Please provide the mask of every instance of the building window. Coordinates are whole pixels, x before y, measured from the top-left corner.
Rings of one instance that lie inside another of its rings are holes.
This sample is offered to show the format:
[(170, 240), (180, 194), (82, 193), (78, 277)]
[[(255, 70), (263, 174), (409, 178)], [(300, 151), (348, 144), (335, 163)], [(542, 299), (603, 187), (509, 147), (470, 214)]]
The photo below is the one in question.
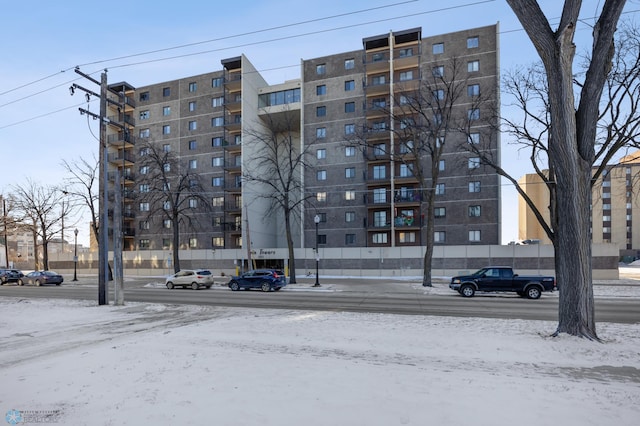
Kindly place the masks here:
[(141, 129), (139, 132), (139, 137), (142, 138), (149, 138), (150, 136), (150, 129)]
[(223, 145), (223, 138), (221, 137), (216, 137), (212, 138), (212, 146), (215, 147), (219, 147)]
[(446, 215), (446, 208), (442, 207), (439, 207), (434, 209), (434, 217), (437, 218), (444, 218)]
[(224, 197), (220, 196), (222, 197), (213, 197), (212, 200), (212, 206), (215, 207), (220, 207), (224, 206)]
[(413, 48), (404, 48), (399, 50), (398, 55), (400, 58), (405, 57), (409, 57), (413, 56)]
[(222, 187), (223, 185), (223, 177), (213, 177), (212, 180), (212, 186), (215, 187)]
[(351, 146), (347, 146), (346, 148), (345, 146), (345, 155), (346, 157), (350, 157), (355, 156), (356, 151), (355, 147)]
[(327, 197), (327, 193), (325, 192), (317, 192), (316, 195), (316, 201), (319, 202), (326, 202)]
[(435, 77), (444, 77), (444, 66), (436, 66), (432, 68), (432, 76)]
[(399, 78), (400, 81), (406, 81), (413, 80), (413, 71), (406, 71), (400, 73)]
[(224, 117), (214, 117), (216, 118), (212, 118), (212, 127), (222, 127), (224, 124)]
[(197, 83), (195, 82), (190, 82), (188, 88), (189, 86), (189, 92), (196, 92), (197, 90)]
[(355, 178), (355, 167), (348, 167), (350, 168), (345, 168), (345, 177), (346, 179), (350, 179)]
[(468, 110), (468, 119), (471, 121), (479, 120), (480, 118), (480, 110), (477, 108), (473, 108)]
[(385, 143), (380, 143), (382, 144), (378, 144), (374, 145), (373, 154), (375, 156), (382, 156), (386, 155), (387, 152)]
[(471, 144), (479, 144), (480, 142), (480, 134), (478, 133), (470, 133), (468, 137), (468, 143)]
[(197, 208), (198, 206), (198, 199), (194, 198), (190, 198), (189, 201), (189, 208)]
[(197, 160), (193, 159), (191, 160), (189, 160), (189, 169), (197, 169)]
[(326, 95), (327, 92), (326, 85), (318, 85), (316, 88), (316, 93), (318, 96), (322, 95)]
[(198, 247), (198, 245), (197, 238), (193, 237), (189, 239), (189, 247), (192, 249), (194, 249)]
[(350, 201), (351, 201), (355, 200), (356, 196), (356, 192), (353, 190), (348, 190), (346, 191), (345, 192), (345, 200)]
[(349, 81), (345, 81), (345, 91), (353, 91), (355, 88), (355, 81), (353, 80), (347, 80)]
[(469, 61), (468, 64), (468, 72), (478, 72), (479, 70), (479, 60), (475, 60), (473, 61)]
[(220, 107), (224, 105), (224, 97), (222, 96), (219, 97), (211, 99), (211, 105), (213, 108)]
[(445, 160), (439, 160), (439, 171), (444, 171), (445, 169)]
[(212, 237), (212, 247), (214, 247), (219, 248), (224, 247), (224, 238), (222, 237)]
[(444, 43), (436, 43), (432, 45), (432, 53), (435, 55), (444, 53)]
[(349, 211), (345, 213), (345, 222), (350, 223), (355, 221), (356, 217), (356, 213), (352, 211)]
[(481, 215), (481, 206), (477, 205), (473, 206), (469, 206), (468, 211), (469, 217), (480, 217)]
[(223, 157), (213, 157), (212, 160), (212, 166), (215, 167), (220, 167), (224, 165), (224, 162)]
[(147, 91), (145, 92), (141, 92), (139, 98), (140, 101), (148, 101), (150, 99), (149, 92)]
[(445, 184), (443, 183), (439, 183), (437, 184), (436, 185), (436, 189), (435, 194), (438, 195), (444, 195), (445, 193)]
[(316, 115), (317, 117), (326, 116), (326, 106), (320, 106), (316, 108)]
[(346, 70), (350, 69), (354, 69), (355, 65), (355, 61), (352, 57), (351, 59), (346, 59), (344, 62), (344, 67)]
[(163, 205), (163, 209), (169, 211), (167, 210), (171, 210), (171, 202), (169, 201), (164, 201)]
[(189, 121), (188, 124), (188, 128), (190, 131), (197, 130), (197, 122), (195, 121)]
[(376, 233), (372, 234), (372, 243), (377, 244), (386, 244), (388, 240), (388, 238), (387, 233)]
[(162, 241), (162, 248), (165, 249), (170, 249), (171, 247), (171, 239), (169, 238), (163, 238)]
[(356, 235), (354, 234), (345, 234), (345, 245), (354, 245), (356, 242)]
[(411, 177), (413, 176), (412, 165), (408, 164), (401, 164), (400, 167), (400, 177)]
[(445, 96), (445, 93), (443, 89), (436, 89), (438, 90), (433, 90), (432, 93), (433, 99), (437, 101), (440, 100), (444, 100)]
[(222, 87), (223, 83), (223, 79), (220, 77), (216, 78), (213, 78), (212, 81), (212, 87)]
[(149, 170), (149, 166), (141, 166), (139, 169), (139, 173), (142, 175), (144, 175), (148, 174)]
[(171, 133), (171, 129), (170, 125), (164, 125), (162, 128), (162, 133), (165, 135), (167, 135)]
[(140, 239), (139, 242), (139, 248), (142, 249), (148, 249), (150, 246), (150, 240), (148, 239)]
[(316, 178), (318, 181), (323, 181), (327, 179), (327, 174), (326, 170), (318, 170), (316, 174), (317, 175)]
[(471, 181), (473, 182), (469, 182), (468, 187), (470, 193), (477, 193), (481, 192), (481, 185), (480, 181)]
[(406, 154), (412, 152), (413, 148), (413, 141), (404, 141), (406, 142), (401, 142), (399, 148), (399, 153), (402, 154)]
[(139, 204), (139, 210), (142, 211), (150, 211), (150, 204), (147, 202), (143, 202)]
[(346, 124), (345, 127), (345, 135), (350, 135), (355, 134), (355, 124)]
[(171, 170), (171, 165), (170, 163), (167, 163), (163, 164), (163, 171), (166, 172), (170, 172)]
[(140, 112), (139, 117), (140, 120), (144, 120), (149, 119), (150, 115), (149, 111), (147, 110)]
[(317, 159), (325, 159), (326, 157), (326, 149), (317, 149), (316, 154)]
[(373, 217), (374, 223), (374, 227), (383, 227), (388, 226), (387, 219), (387, 212), (385, 211), (375, 211)]
[(480, 94), (480, 85), (478, 84), (471, 84), (473, 85), (468, 85), (467, 89), (467, 93), (469, 97), (478, 97)]
[(140, 184), (139, 187), (139, 192), (142, 193), (148, 193), (150, 191), (150, 187), (149, 184)]
[(475, 37), (471, 37), (467, 38), (467, 48), (478, 48), (479, 46), (479, 37), (477, 36), (473, 36)]
[(167, 219), (163, 220), (163, 228), (168, 229), (172, 228), (171, 227), (172, 221), (170, 219)]
[(316, 74), (319, 75), (324, 75), (326, 72), (326, 64), (319, 64), (317, 65), (316, 66)]
[(196, 140), (192, 140), (188, 142), (188, 148), (189, 150), (193, 150), (197, 149), (197, 142)]
[(196, 111), (196, 103), (195, 101), (191, 101), (190, 103), (189, 101), (189, 111), (192, 112)]
[(400, 232), (398, 235), (399, 239), (399, 243), (415, 243), (415, 232)]
[(165, 87), (164, 89), (163, 87), (163, 97), (167, 97), (170, 96), (170, 89), (169, 87)]
[(326, 136), (326, 128), (322, 127), (316, 129), (316, 137), (319, 138), (325, 138)]
[(386, 189), (384, 188), (377, 188), (373, 190), (373, 202), (376, 203), (385, 203), (387, 202)]
[(477, 242), (481, 241), (481, 231), (479, 230), (473, 230), (469, 231), (469, 241), (472, 242)]
[(480, 158), (478, 157), (473, 157), (468, 159), (468, 168), (471, 169), (475, 169), (480, 167)]
[(376, 75), (378, 76), (373, 76), (372, 79), (371, 85), (382, 85), (386, 83), (386, 76), (384, 75)]
[(445, 242), (446, 240), (446, 233), (442, 231), (438, 231), (434, 232), (434, 242), (439, 243)]
[(349, 102), (345, 103), (345, 113), (350, 113), (355, 112), (355, 102)]
[(386, 179), (386, 166), (384, 165), (375, 165), (377, 166), (373, 166), (373, 179)]
[(162, 151), (166, 153), (171, 151), (171, 145), (169, 144), (163, 144), (162, 149)]
[(149, 221), (145, 220), (139, 222), (139, 229), (142, 230), (148, 230), (150, 229), (150, 225)]

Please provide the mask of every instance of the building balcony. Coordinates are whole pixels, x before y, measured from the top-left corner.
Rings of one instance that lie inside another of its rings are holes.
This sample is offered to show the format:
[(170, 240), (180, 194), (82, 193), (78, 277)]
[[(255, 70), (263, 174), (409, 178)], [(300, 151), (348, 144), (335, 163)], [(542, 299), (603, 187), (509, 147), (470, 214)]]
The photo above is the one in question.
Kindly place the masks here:
[(135, 156), (130, 152), (121, 150), (114, 153), (110, 153), (108, 156), (108, 161), (111, 163), (117, 163), (118, 165), (131, 166), (135, 163)]
[(107, 143), (113, 146), (120, 148), (131, 148), (135, 146), (136, 141), (136, 137), (129, 132), (125, 132), (121, 131), (120, 132), (107, 135)]
[(373, 96), (388, 95), (390, 94), (390, 86), (388, 82), (383, 83), (371, 83), (365, 84), (364, 89), (365, 87), (365, 93), (367, 97)]
[(237, 92), (241, 90), (242, 77), (241, 70), (236, 72), (230, 72), (226, 74), (224, 82), (225, 89), (229, 92)]

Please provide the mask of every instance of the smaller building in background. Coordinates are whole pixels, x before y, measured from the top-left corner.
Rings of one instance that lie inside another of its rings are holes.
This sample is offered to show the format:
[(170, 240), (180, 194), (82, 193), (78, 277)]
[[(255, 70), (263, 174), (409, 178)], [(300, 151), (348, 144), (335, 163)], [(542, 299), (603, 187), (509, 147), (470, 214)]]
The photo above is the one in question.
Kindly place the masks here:
[[(619, 162), (608, 167), (594, 183), (592, 191), (592, 221), (591, 226), (593, 243), (614, 243), (620, 248), (620, 255), (631, 259), (640, 258), (640, 194), (638, 190), (640, 182), (640, 150), (621, 158)], [(537, 174), (528, 174), (519, 179), (519, 184), (538, 208), (545, 220), (549, 224), (549, 190)], [(526, 204), (523, 198), (519, 196), (519, 239), (539, 239), (541, 243), (546, 244), (552, 243), (531, 210)]]

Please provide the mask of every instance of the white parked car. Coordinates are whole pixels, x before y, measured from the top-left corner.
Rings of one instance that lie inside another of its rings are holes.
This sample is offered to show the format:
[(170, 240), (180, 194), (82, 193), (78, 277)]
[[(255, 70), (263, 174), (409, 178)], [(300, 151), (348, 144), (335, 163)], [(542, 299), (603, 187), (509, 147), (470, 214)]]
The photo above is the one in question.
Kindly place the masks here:
[(183, 287), (189, 287), (196, 290), (202, 287), (210, 288), (213, 284), (213, 277), (211, 271), (203, 269), (191, 270), (185, 269), (167, 277), (165, 282), (167, 289), (173, 289), (178, 286)]

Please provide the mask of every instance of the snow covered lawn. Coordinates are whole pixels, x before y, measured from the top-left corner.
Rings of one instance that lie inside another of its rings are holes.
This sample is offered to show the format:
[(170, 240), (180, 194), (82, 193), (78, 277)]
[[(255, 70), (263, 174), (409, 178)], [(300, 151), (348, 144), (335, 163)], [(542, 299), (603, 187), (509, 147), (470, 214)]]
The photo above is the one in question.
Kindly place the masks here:
[(9, 421), (45, 420), (66, 425), (542, 425), (637, 426), (640, 422), (640, 324), (627, 325), (600, 323), (598, 331), (603, 345), (567, 336), (550, 338), (556, 323), (537, 321), (474, 319), (378, 314), (268, 310), (128, 303), (125, 307), (99, 306), (87, 301), (0, 298), (0, 316), (3, 326), (0, 332), (0, 409)]

